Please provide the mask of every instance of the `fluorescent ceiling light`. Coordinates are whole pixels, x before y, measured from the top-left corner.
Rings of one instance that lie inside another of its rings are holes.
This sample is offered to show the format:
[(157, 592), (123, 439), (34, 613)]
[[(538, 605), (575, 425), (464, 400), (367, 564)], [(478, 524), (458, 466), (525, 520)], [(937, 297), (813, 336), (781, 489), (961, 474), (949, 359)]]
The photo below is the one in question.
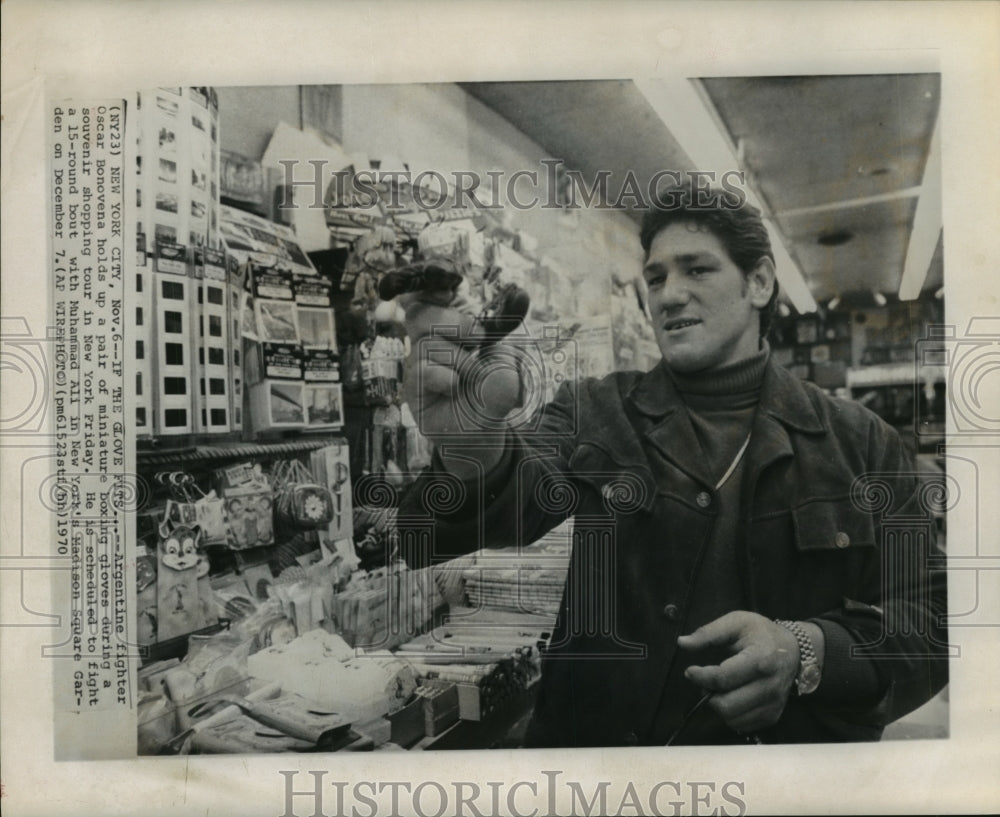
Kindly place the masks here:
[(783, 217), (807, 215), (868, 206), (881, 203), (916, 197), (920, 195), (922, 189), (918, 186), (851, 199), (820, 204), (786, 209), (777, 214)]
[(942, 229), (941, 196), (942, 192), (939, 123), (938, 117), (930, 142), (920, 193), (918, 200), (898, 294), (901, 300), (914, 300), (920, 296)]
[[(710, 109), (710, 102), (700, 94), (695, 80), (681, 79), (656, 79), (652, 80), (633, 80), (636, 86), (698, 170), (715, 172), (718, 180), (723, 173), (745, 169), (738, 159), (733, 147)], [(799, 313), (816, 312), (817, 304), (806, 283), (798, 266), (789, 254), (782, 233), (757, 195), (748, 185), (745, 189), (749, 202), (760, 209), (770, 226), (778, 282)]]

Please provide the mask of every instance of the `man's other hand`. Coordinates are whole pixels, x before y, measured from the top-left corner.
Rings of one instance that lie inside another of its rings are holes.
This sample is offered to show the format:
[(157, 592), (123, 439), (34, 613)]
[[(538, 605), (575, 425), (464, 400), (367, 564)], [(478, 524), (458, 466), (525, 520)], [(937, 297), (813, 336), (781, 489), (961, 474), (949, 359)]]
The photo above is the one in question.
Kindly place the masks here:
[[(685, 674), (686, 678), (711, 694), (708, 704), (731, 728), (740, 733), (751, 733), (774, 725), (782, 715), (799, 668), (799, 648), (795, 636), (784, 627), (761, 615), (746, 611), (736, 611), (724, 615), (678, 639), (678, 645), (684, 650), (697, 651), (711, 647), (725, 647), (733, 654), (718, 665), (689, 667)], [(818, 658), (822, 659), (822, 630), (811, 622), (804, 622), (816, 646)]]

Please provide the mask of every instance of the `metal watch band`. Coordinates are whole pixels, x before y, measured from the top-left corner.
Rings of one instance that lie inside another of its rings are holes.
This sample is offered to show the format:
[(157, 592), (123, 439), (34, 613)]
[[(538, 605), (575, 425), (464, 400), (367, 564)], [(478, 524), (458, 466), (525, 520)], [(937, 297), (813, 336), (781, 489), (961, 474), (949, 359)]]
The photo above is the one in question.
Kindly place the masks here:
[(799, 669), (795, 679), (796, 690), (799, 695), (809, 694), (815, 690), (819, 683), (819, 669), (817, 657), (813, 643), (808, 633), (798, 621), (782, 620), (775, 619), (775, 622), (789, 630), (795, 637), (799, 647)]

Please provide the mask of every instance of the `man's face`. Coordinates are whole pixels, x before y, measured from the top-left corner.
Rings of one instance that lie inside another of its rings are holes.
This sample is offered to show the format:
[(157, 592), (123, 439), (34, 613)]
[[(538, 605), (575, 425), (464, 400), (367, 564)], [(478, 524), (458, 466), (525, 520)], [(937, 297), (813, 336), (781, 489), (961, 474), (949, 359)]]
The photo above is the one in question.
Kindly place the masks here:
[(759, 349), (759, 310), (767, 301), (773, 281), (765, 270), (763, 281), (758, 273), (751, 273), (749, 280), (730, 258), (723, 244), (710, 229), (689, 222), (677, 222), (665, 227), (653, 239), (643, 273), (648, 288), (649, 306), (660, 351), (669, 367), (675, 371), (689, 373), (717, 368), (753, 356)]

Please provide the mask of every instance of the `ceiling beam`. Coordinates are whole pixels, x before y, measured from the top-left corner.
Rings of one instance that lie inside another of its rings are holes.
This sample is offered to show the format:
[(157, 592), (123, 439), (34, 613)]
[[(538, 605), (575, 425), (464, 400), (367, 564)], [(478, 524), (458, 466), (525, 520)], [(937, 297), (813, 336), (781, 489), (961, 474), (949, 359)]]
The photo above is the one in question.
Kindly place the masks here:
[[(719, 175), (735, 170), (747, 170), (738, 159), (730, 140), (717, 120), (707, 95), (700, 94), (695, 80), (673, 79), (633, 80), (635, 84), (678, 144), (691, 159), (698, 170), (713, 171)], [(748, 201), (760, 209), (764, 217), (770, 224), (777, 279), (785, 294), (800, 313), (815, 312), (818, 306), (799, 268), (788, 251), (783, 234), (768, 209), (749, 183), (748, 171), (746, 191)]]
[(942, 192), (940, 143), (940, 117), (937, 118), (929, 145), (921, 187), (921, 193), (918, 199), (898, 293), (900, 300), (913, 300), (919, 297), (933, 258), (942, 228), (941, 196)]

